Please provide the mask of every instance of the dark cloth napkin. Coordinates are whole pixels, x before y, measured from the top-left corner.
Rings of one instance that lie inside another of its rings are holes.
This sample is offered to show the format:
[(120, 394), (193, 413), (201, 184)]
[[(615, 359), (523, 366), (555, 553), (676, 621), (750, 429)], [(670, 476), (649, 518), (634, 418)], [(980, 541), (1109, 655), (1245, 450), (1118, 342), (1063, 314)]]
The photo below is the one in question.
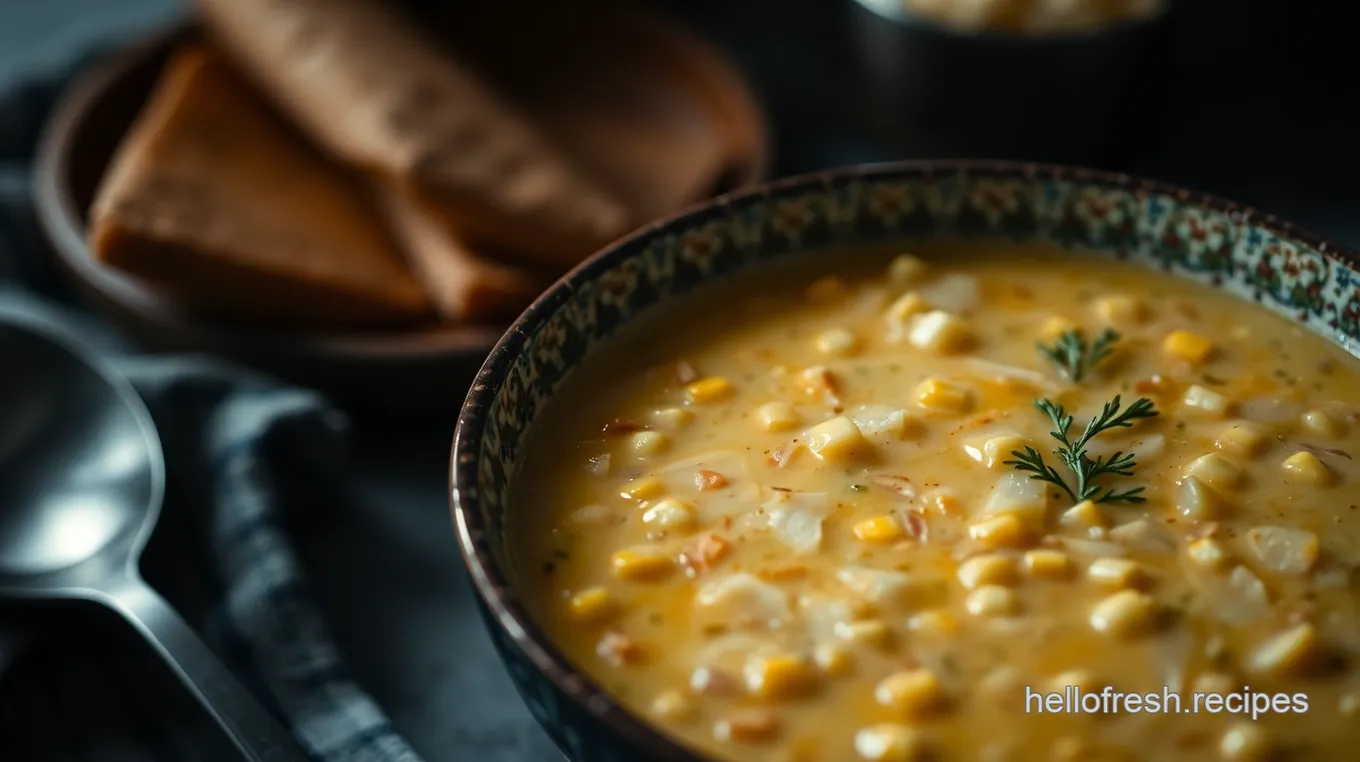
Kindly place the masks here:
[[(0, 93), (0, 319), (31, 321), (71, 333), (105, 353), (133, 383), (152, 412), (163, 440), (169, 478), (168, 500), (162, 522), (148, 549), (148, 581), (175, 603), (227, 663), (316, 759), (331, 762), (419, 762), (374, 701), (354, 682), (310, 594), (290, 536), (292, 529), (327, 520), (327, 508), (344, 498), (344, 418), (317, 396), (208, 358), (138, 356), (106, 328), (66, 303), (48, 265), (29, 202), (28, 161), (44, 116), (66, 79), (57, 76), (12, 86)], [(223, 759), (224, 740), (185, 704), (184, 694), (172, 680), (156, 681), (156, 663), (118, 623), (93, 606), (54, 609), (0, 608), (0, 760), (174, 760)], [(22, 372), (12, 358), (0, 357), (0, 373)], [(73, 72), (93, 57), (84, 56), (69, 68)]]

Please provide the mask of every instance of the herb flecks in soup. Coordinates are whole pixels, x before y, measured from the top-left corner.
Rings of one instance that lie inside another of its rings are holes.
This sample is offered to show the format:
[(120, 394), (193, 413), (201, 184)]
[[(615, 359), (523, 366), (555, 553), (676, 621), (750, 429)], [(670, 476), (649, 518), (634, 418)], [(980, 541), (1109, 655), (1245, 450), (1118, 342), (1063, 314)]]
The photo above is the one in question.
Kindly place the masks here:
[[(1360, 737), (1360, 603), (1356, 572), (1360, 559), (1360, 377), (1353, 357), (1258, 305), (1133, 265), (1013, 245), (936, 244), (874, 270), (819, 277), (774, 271), (728, 283), (642, 321), (575, 375), (540, 417), (511, 501), (511, 539), (520, 581), (537, 619), (572, 659), (635, 711), (709, 755), (741, 761), (1229, 759), (1352, 760)], [(1060, 712), (1032, 694), (1088, 694), (1113, 691), (1179, 695), (1181, 707)], [(1239, 700), (1247, 692), (1277, 696), (1254, 720)]]

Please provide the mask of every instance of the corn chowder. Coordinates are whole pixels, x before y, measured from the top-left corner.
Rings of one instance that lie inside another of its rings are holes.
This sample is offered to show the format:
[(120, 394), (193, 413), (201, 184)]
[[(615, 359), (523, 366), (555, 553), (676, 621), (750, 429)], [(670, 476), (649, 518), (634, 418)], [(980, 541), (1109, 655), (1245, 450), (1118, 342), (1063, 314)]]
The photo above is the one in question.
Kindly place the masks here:
[[(1357, 362), (1334, 345), (1259, 307), (1192, 283), (1127, 264), (1015, 245), (953, 242), (927, 246), (864, 271), (817, 277), (795, 268), (729, 283), (644, 320), (573, 377), (541, 416), (511, 497), (510, 534), (517, 575), (537, 620), (576, 663), (637, 713), (715, 758), (756, 762), (956, 760), (1353, 760), (1360, 737), (1360, 587), (1360, 431)], [(1115, 708), (1095, 713), (1040, 711), (1028, 693), (1103, 691), (1182, 694), (1181, 715)], [(1224, 710), (1223, 697), (1245, 692), (1286, 695), (1258, 717)], [(1191, 712), (1195, 694), (1220, 696), (1216, 711)]]

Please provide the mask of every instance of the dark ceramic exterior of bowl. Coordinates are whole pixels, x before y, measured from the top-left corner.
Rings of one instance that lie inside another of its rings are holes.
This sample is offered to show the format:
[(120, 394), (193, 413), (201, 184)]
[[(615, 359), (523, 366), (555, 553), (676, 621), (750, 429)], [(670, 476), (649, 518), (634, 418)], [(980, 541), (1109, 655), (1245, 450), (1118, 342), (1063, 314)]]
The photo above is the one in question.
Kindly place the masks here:
[(1357, 352), (1360, 347), (1360, 277), (1356, 254), (1275, 218), (1228, 201), (1124, 175), (1043, 165), (982, 161), (944, 161), (855, 168), (780, 181), (751, 192), (728, 196), (647, 228), (595, 255), (542, 296), (498, 343), (478, 375), (460, 415), (452, 451), (452, 505), (461, 550), (479, 594), (485, 621), (498, 651), (530, 710), (568, 757), (578, 762), (697, 762), (704, 757), (667, 738), (620, 705), (565, 657), (530, 617), (515, 588), (506, 559), (502, 512), (524, 439), (538, 413), (573, 368), (590, 359), (592, 348), (644, 311), (750, 266), (803, 252), (886, 244), (942, 234), (1036, 240), (1138, 262), (1251, 299)]
[(1096, 164), (1133, 154), (1158, 112), (1176, 5), (1154, 17), (1082, 33), (1041, 36), (962, 32), (907, 14), (903, 0), (854, 0), (847, 2), (852, 41), (858, 61), (857, 108), (870, 128), (887, 142), (914, 157), (973, 156)]

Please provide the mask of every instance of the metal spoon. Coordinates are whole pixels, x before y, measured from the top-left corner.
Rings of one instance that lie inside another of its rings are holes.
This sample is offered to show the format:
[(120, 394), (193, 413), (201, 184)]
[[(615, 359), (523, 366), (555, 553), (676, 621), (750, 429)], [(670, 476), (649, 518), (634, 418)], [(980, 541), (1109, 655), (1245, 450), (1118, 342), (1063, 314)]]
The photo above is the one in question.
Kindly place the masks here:
[(246, 759), (258, 762), (309, 760), (290, 736), (240, 684), (161, 595), (142, 581), (137, 562), (160, 514), (165, 478), (162, 450), (151, 417), (133, 389), (92, 352), (57, 332), (6, 320), (0, 326), (0, 484), (0, 599), (88, 600), (107, 606), (132, 624), (170, 666)]

